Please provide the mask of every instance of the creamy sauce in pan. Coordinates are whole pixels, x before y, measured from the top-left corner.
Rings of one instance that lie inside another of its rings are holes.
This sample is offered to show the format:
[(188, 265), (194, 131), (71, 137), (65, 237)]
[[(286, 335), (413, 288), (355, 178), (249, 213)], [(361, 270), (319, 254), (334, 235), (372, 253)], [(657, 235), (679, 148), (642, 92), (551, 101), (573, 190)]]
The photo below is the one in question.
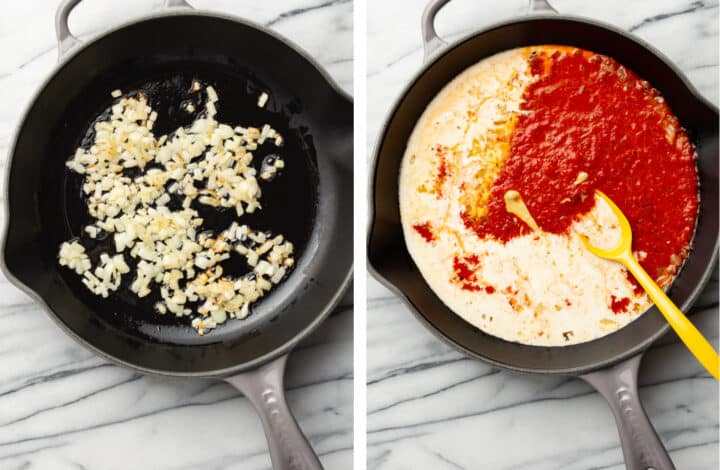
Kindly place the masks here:
[(589, 341), (620, 329), (643, 313), (650, 302), (621, 265), (595, 257), (584, 248), (576, 233), (587, 234), (596, 245), (612, 246), (620, 233), (609, 207), (592, 196), (596, 188), (608, 194), (628, 216), (635, 236), (633, 248), (638, 259), (663, 287), (669, 285), (688, 253), (698, 209), (696, 158), (688, 137), (657, 91), (611, 58), (562, 46), (541, 46), (505, 51), (482, 61), (460, 74), (435, 97), (419, 120), (408, 143), (400, 174), (400, 208), (407, 249), (430, 287), (454, 312), (484, 331), (510, 341), (536, 345), (564, 345)]

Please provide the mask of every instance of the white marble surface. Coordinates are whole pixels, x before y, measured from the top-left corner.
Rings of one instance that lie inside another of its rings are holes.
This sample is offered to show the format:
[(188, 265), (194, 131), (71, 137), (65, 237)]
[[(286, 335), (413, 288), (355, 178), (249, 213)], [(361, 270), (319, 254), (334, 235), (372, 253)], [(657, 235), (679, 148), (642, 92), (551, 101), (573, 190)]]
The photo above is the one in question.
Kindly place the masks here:
[[(270, 463), (260, 423), (248, 401), (224, 383), (198, 380), (168, 380), (143, 376), (107, 363), (80, 347), (62, 333), (38, 307), (0, 276), (0, 316), (6, 326), (0, 334), (0, 467), (5, 470), (125, 469), (270, 469)], [(313, 335), (300, 345), (289, 361), (287, 381), (290, 405), (328, 470), (352, 467), (352, 308), (341, 308)], [(53, 21), (57, 0), (4, 2), (0, 23), (0, 131), (0, 158), (4, 159), (17, 122), (30, 97), (57, 61)], [(263, 23), (294, 41), (316, 58), (348, 92), (352, 87), (352, 1), (294, 0), (279, 2), (215, 0), (189, 0), (195, 7), (232, 13)], [(71, 29), (83, 38), (101, 31), (114, 24), (159, 8), (161, 1), (135, 0), (112, 2), (94, 0), (81, 4), (71, 19)]]
[[(612, 415), (602, 398), (577, 379), (525, 376), (496, 370), (458, 353), (429, 333), (394, 296), (371, 279), (368, 284), (368, 469), (407, 470), (495, 469), (550, 470), (623, 469), (622, 456)], [(679, 470), (710, 470), (718, 468), (718, 385), (700, 367), (673, 335), (654, 347), (646, 356), (641, 374), (641, 395), (647, 411)], [(606, 0), (600, 1), (550, 0), (561, 12), (596, 18), (636, 33), (668, 55), (710, 101), (718, 102), (718, 1), (662, 0)], [(425, 0), (368, 0), (368, 149), (372, 148), (389, 107), (422, 62), (419, 22)], [(524, 0), (454, 0), (441, 13), (436, 26), (442, 35), (453, 38), (505, 18), (522, 14), (527, 6)], [(701, 330), (718, 342), (718, 280), (716, 275), (700, 300), (693, 319)]]

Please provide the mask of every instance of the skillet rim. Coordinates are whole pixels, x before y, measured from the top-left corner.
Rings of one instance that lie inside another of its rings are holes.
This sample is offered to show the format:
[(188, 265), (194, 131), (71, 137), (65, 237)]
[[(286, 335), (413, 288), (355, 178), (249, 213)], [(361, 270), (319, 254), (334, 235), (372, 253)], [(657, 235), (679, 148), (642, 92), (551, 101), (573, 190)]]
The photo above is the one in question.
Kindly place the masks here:
[[(160, 10), (118, 24), (86, 39), (81, 39), (80, 43), (63, 54), (59, 53), (58, 61), (32, 95), (24, 109), (14, 131), (5, 162), (3, 180), (4, 184), (2, 209), (4, 218), (2, 232), (0, 236), (0, 269), (10, 283), (27, 295), (38, 304), (60, 329), (80, 345), (114, 364), (147, 374), (168, 377), (186, 377), (219, 378), (228, 377), (241, 372), (254, 369), (290, 352), (298, 343), (315, 331), (340, 303), (353, 278), (354, 262), (350, 263), (347, 272), (341, 281), (339, 287), (327, 301), (325, 307), (315, 315), (314, 319), (289, 340), (271, 351), (246, 362), (223, 368), (206, 370), (199, 372), (178, 372), (139, 366), (101, 350), (71, 329), (49, 305), (43, 296), (18, 279), (7, 265), (5, 255), (8, 249), (8, 236), (12, 228), (9, 203), (10, 189), (10, 175), (18, 139), (30, 113), (35, 107), (38, 99), (63, 68), (82, 51), (94, 46), (101, 40), (123, 29), (142, 23), (176, 16), (203, 17), (229, 21), (265, 34), (278, 41), (310, 64), (319, 74), (321, 79), (331, 92), (345, 104), (353, 105), (353, 99), (312, 56), (294, 42), (256, 22), (231, 14), (193, 8), (189, 10), (183, 9)], [(348, 133), (352, 138), (354, 130), (350, 129)]]
[[(487, 357), (477, 351), (464, 347), (442, 331), (426, 318), (403, 291), (384, 276), (372, 263), (370, 255), (374, 229), (377, 221), (375, 214), (376, 182), (381, 150), (388, 132), (400, 107), (409, 93), (428, 71), (442, 58), (461, 45), (493, 30), (523, 23), (552, 20), (579, 24), (603, 29), (634, 43), (645, 49), (670, 69), (681, 82), (690, 96), (717, 116), (718, 108), (700, 93), (679, 68), (667, 57), (652, 45), (630, 33), (607, 23), (588, 18), (571, 15), (548, 14), (534, 15), (506, 20), (494, 23), (482, 29), (468, 33), (433, 52), (430, 56), (411, 77), (387, 112), (375, 142), (368, 171), (368, 228), (366, 242), (368, 273), (382, 285), (396, 295), (417, 319), (435, 336), (452, 347), (468, 356), (499, 368), (525, 374), (578, 376), (612, 366), (643, 352), (650, 348), (654, 342), (667, 333), (671, 328), (667, 322), (653, 334), (649, 335), (639, 344), (611, 357), (581, 366), (552, 369), (524, 367), (503, 363)], [(704, 272), (688, 297), (679, 307), (684, 312), (690, 309), (702, 292), (710, 278), (718, 262), (718, 253), (720, 245), (720, 234), (718, 232)], [(495, 338), (505, 342), (508, 347), (514, 347), (517, 343)], [(551, 347), (537, 346), (539, 351)]]

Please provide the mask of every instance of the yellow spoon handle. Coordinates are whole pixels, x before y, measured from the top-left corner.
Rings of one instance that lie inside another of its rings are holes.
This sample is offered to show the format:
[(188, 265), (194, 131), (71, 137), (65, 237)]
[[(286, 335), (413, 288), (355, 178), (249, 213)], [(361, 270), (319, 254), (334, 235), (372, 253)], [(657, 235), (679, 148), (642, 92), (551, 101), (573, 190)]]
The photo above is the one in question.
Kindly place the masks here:
[(720, 360), (717, 352), (702, 334), (654, 281), (629, 252), (619, 259), (633, 275), (675, 331), (686, 346), (697, 359), (716, 380), (720, 380)]

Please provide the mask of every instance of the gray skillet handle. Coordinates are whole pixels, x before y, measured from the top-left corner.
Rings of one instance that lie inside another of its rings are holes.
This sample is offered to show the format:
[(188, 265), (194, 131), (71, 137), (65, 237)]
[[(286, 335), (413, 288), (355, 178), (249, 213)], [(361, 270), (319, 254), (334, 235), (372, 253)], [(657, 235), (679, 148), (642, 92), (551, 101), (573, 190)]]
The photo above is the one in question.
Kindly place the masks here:
[(432, 55), (439, 49), (447, 45), (447, 42), (441, 39), (436, 32), (434, 24), (437, 14), (450, 0), (430, 0), (423, 12), (421, 22), (424, 52), (424, 58), (423, 62), (427, 63)]
[(58, 61), (73, 47), (79, 44), (82, 42), (69, 31), (68, 20), (70, 14), (73, 9), (82, 0), (63, 0), (60, 4), (56, 12), (55, 21), (56, 36), (58, 44)]
[[(56, 35), (58, 43), (58, 61), (73, 47), (82, 42), (70, 32), (68, 24), (69, 16), (71, 12), (82, 0), (62, 0), (56, 12), (55, 21)], [(192, 9), (192, 6), (184, 0), (165, 0), (162, 8), (188, 8)]]
[(529, 0), (528, 14), (557, 14), (558, 12), (549, 2), (548, 0)]
[[(450, 0), (430, 0), (422, 14), (421, 25), (423, 41), (424, 55), (423, 63), (427, 63), (434, 53), (439, 49), (445, 47), (448, 43), (439, 37), (434, 25), (437, 14)], [(529, 0), (528, 14), (553, 14), (558, 13), (547, 0)]]
[(257, 369), (224, 379), (243, 393), (253, 404), (260, 416), (268, 443), (270, 455), (274, 470), (322, 470), (322, 466), (317, 456), (300, 429), (287, 404), (284, 394), (284, 376), (287, 354)]
[(639, 354), (611, 368), (587, 374), (581, 377), (595, 388), (607, 401), (614, 414), (620, 437), (627, 470), (674, 470), (675, 468), (667, 452), (644, 411), (639, 398), (637, 381), (639, 365), (643, 354)]
[(165, 0), (164, 5), (163, 3), (163, 8), (184, 8), (193, 9), (192, 5), (191, 5), (185, 0)]

